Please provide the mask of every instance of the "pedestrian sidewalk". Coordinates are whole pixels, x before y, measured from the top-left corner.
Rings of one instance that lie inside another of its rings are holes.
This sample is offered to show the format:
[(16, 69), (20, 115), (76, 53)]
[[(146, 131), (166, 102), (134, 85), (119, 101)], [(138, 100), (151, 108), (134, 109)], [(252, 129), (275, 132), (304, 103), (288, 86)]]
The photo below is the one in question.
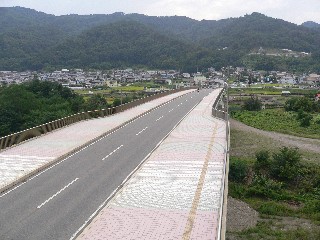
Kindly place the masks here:
[(154, 100), (108, 117), (93, 119), (82, 121), (54, 131), (12, 147), (5, 150), (0, 153), (0, 192), (6, 189), (28, 177), (29, 175), (41, 170), (72, 153), (80, 149), (89, 143), (92, 142), (118, 127), (151, 110), (167, 102), (193, 91), (195, 90), (188, 90), (179, 92), (160, 98)]
[(212, 239), (218, 239), (221, 220), (221, 212), (223, 196), (223, 188), (227, 142), (226, 135), (226, 122), (212, 117), (212, 106), (221, 89), (216, 89), (203, 100), (171, 133), (150, 156), (142, 166), (133, 175), (99, 213), (93, 218), (91, 222), (78, 237), (77, 240), (126, 239), (197, 239), (201, 240)]

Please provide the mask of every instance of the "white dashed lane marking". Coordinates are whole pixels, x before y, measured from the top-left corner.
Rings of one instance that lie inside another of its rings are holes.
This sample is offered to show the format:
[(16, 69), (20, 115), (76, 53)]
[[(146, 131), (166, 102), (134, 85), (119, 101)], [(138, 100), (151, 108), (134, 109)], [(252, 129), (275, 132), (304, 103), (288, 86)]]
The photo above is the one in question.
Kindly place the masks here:
[(37, 207), (39, 209), (43, 206), (50, 201), (59, 194), (71, 185), (78, 180), (80, 179), (78, 178), (75, 179), (71, 182), (56, 193), (49, 198), (47, 200)]
[(148, 127), (145, 128), (141, 130), (141, 131), (136, 134), (138, 136), (139, 135), (147, 129)]
[(156, 120), (156, 122), (163, 118), (163, 116), (160, 117)]
[(103, 161), (109, 157), (117, 151), (122, 147), (124, 146), (122, 145), (119, 146), (119, 147), (114, 150), (101, 160)]

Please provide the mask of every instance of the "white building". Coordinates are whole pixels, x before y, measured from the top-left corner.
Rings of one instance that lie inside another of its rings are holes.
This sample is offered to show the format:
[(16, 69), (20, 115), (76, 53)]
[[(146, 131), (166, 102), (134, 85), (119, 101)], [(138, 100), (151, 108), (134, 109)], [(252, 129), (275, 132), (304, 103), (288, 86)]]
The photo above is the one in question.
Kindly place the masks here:
[(202, 74), (198, 72), (198, 74), (197, 72), (194, 76), (194, 81), (195, 85), (205, 85), (207, 82), (207, 80), (205, 76), (201, 75)]

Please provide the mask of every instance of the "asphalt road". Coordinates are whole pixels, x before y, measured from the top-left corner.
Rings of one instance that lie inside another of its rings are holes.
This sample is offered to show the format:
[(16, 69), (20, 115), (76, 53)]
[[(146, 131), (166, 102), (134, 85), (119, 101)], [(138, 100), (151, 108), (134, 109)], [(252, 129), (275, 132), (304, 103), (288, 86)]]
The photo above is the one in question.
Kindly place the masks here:
[(173, 128), (179, 121), (212, 90), (204, 89), (199, 91), (188, 94), (152, 111), (148, 114), (139, 118), (62, 161), (50, 168), (45, 170), (14, 190), (0, 195), (0, 239), (27, 240), (70, 239), (88, 219), (110, 195)]

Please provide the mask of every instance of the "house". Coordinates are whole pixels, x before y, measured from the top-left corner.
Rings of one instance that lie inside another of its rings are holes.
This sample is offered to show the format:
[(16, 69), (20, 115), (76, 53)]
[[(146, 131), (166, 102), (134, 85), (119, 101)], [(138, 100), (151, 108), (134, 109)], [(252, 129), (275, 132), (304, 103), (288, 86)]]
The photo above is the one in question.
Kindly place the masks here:
[(292, 76), (287, 75), (285, 76), (284, 76), (279, 79), (279, 83), (284, 84), (295, 84), (296, 82), (295, 78)]
[(109, 87), (118, 87), (119, 86), (116, 80), (108, 80), (104, 83)]
[(303, 83), (310, 85), (320, 84), (318, 83), (320, 83), (320, 75), (314, 74), (310, 74), (310, 75), (306, 77), (303, 79)]
[(183, 78), (190, 78), (192, 76), (188, 73), (182, 73)]
[(315, 96), (315, 101), (320, 101), (320, 93), (317, 93)]
[(236, 72), (241, 73), (245, 71), (245, 68), (243, 67), (236, 67)]
[(165, 84), (167, 80), (168, 79), (156, 79), (155, 78), (154, 83), (159, 84)]
[(194, 76), (194, 83), (197, 85), (203, 85), (207, 84), (207, 80), (206, 77), (201, 75), (202, 74), (198, 72), (198, 74), (197, 72)]

